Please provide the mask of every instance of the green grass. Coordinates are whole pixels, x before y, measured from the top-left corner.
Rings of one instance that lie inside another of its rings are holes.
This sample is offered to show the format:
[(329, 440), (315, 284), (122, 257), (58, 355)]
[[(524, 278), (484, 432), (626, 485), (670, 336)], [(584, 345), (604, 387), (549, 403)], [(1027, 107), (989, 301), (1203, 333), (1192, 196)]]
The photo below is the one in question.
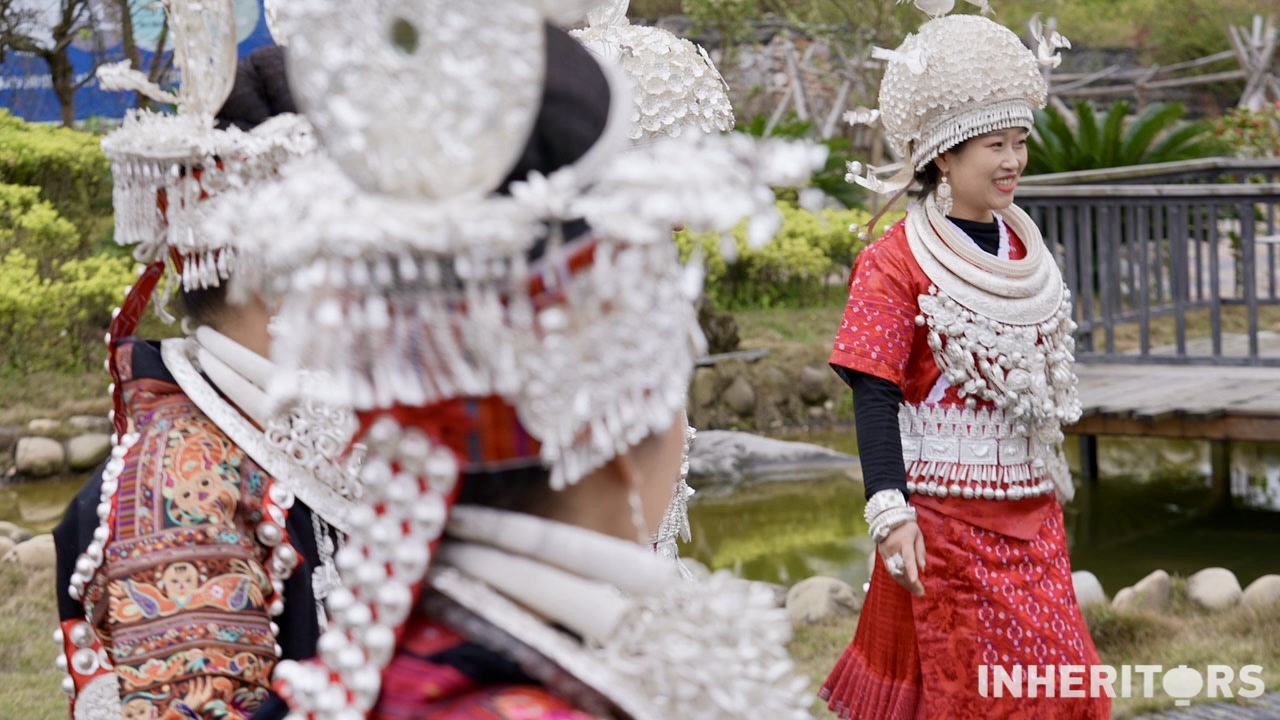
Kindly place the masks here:
[[(1176, 343), (1176, 324), (1172, 317), (1160, 317), (1150, 320), (1149, 338), (1150, 348), (1171, 347)], [(1248, 320), (1247, 309), (1241, 306), (1226, 306), (1221, 309), (1221, 333), (1226, 334), (1248, 334)], [(1190, 311), (1185, 314), (1186, 334), (1188, 340), (1211, 337), (1212, 327), (1210, 314), (1207, 309)], [(1140, 347), (1140, 326), (1135, 322), (1117, 325), (1115, 329), (1115, 347), (1118, 352), (1137, 351)], [(1280, 306), (1259, 307), (1258, 322), (1260, 331), (1280, 332)], [(1094, 348), (1100, 351), (1106, 350), (1106, 335), (1100, 328), (1094, 334)]]
[(0, 563), (0, 720), (61, 720), (67, 717), (68, 703), (60, 685), (64, 673), (53, 666), (58, 649), (53, 640), (57, 619), (54, 591), (54, 574), (52, 570), (30, 571), (11, 563)]
[(39, 371), (23, 375), (11, 374), (0, 374), (0, 424), (21, 424), (36, 418), (64, 419), (79, 414), (103, 415), (111, 408), (107, 390), (110, 380), (104, 369), (99, 368), (95, 371), (69, 372)]
[[(94, 366), (73, 370), (20, 372), (14, 369), (0, 369), (0, 425), (19, 424), (38, 418), (65, 419), (74, 415), (105, 415), (110, 408), (110, 401), (107, 390), (111, 379), (102, 363), (108, 352), (103, 344), (100, 359)], [(136, 334), (140, 337), (151, 339), (161, 339), (179, 336), (181, 332), (178, 323), (164, 324), (153, 313), (147, 312)], [(181, 303), (175, 300), (170, 303), (170, 311), (177, 312)]]
[[(1190, 603), (1185, 594), (1185, 580), (1175, 576), (1169, 611), (1162, 615), (1147, 613), (1118, 613), (1107, 607), (1087, 607), (1085, 615), (1103, 662), (1114, 666), (1144, 664), (1160, 665), (1166, 669), (1184, 664), (1202, 671), (1207, 665), (1218, 664), (1238, 668), (1251, 664), (1263, 666), (1262, 680), (1267, 689), (1274, 691), (1280, 687), (1280, 603), (1260, 611), (1239, 607), (1221, 612), (1209, 612)], [(1173, 707), (1172, 697), (1151, 698), (1115, 698), (1112, 717), (1119, 719)]]
[(772, 350), (794, 345), (815, 346), (828, 351), (840, 324), (845, 303), (842, 299), (820, 307), (743, 310), (732, 313), (738, 324), (743, 347), (748, 349), (763, 348)]
[(815, 718), (835, 717), (826, 709), (826, 703), (816, 698), (817, 693), (833, 666), (853, 637), (859, 617), (851, 617), (833, 619), (811, 625), (801, 625), (795, 628), (793, 638), (788, 649), (800, 672), (809, 678), (810, 687), (815, 696), (812, 712)]

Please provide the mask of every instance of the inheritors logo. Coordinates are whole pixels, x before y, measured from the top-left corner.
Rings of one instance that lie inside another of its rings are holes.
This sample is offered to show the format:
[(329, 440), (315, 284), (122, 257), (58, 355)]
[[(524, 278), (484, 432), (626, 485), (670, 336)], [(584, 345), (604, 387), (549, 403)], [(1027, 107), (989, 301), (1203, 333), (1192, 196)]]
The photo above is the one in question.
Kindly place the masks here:
[(1260, 697), (1266, 690), (1262, 677), (1263, 669), (1260, 665), (1246, 665), (1237, 669), (1231, 666), (1211, 664), (1202, 670), (1183, 665), (1165, 670), (1161, 665), (1049, 665), (979, 666), (978, 689), (981, 697), (1011, 697), (1015, 698), (1156, 697), (1157, 684), (1164, 694), (1176, 699), (1176, 706), (1186, 706), (1195, 697), (1229, 699), (1235, 697), (1250, 699)]

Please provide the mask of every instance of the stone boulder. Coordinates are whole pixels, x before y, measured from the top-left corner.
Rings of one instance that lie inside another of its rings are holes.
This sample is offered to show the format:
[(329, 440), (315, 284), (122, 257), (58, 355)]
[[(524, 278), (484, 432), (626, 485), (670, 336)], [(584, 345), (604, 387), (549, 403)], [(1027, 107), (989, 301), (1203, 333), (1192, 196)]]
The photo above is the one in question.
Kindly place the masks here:
[(11, 522), (5, 521), (0, 521), (0, 538), (5, 538), (10, 540), (17, 544), (24, 542), (33, 537), (33, 533), (26, 529)]
[(1125, 588), (1117, 592), (1112, 602), (1113, 608), (1123, 611), (1146, 611), (1158, 613), (1164, 612), (1169, 604), (1172, 582), (1168, 573), (1163, 570), (1156, 570), (1131, 587)]
[(1241, 604), (1252, 609), (1259, 610), (1266, 608), (1280, 602), (1280, 575), (1271, 574), (1260, 577), (1250, 584), (1242, 593)]
[(750, 382), (744, 376), (737, 376), (721, 395), (721, 399), (729, 409), (741, 416), (746, 417), (754, 414), (756, 398), (755, 391)]
[(736, 319), (731, 313), (719, 311), (710, 306), (710, 302), (702, 302), (698, 309), (698, 320), (707, 342), (708, 351), (711, 355), (736, 351), (740, 343), (739, 331)]
[(710, 368), (697, 368), (693, 377), (689, 392), (689, 409), (691, 416), (698, 410), (709, 407), (714, 404), (719, 394), (719, 378), (716, 372)]
[(16, 444), (23, 432), (23, 427), (16, 425), (0, 425), (0, 453), (7, 452), (11, 450)]
[(18, 441), (15, 453), (15, 468), (18, 474), (34, 477), (42, 477), (51, 475), (63, 469), (66, 460), (65, 451), (61, 443), (55, 440), (43, 437), (24, 437)]
[(111, 422), (106, 416), (90, 415), (76, 415), (68, 419), (66, 424), (70, 427), (80, 432), (87, 433), (101, 433), (110, 434), (113, 430)]
[(1243, 594), (1240, 584), (1234, 573), (1224, 568), (1206, 568), (1192, 575), (1187, 582), (1187, 596), (1194, 603), (1209, 610), (1222, 610), (1239, 604)]
[(53, 536), (49, 534), (38, 535), (17, 545), (4, 556), (3, 562), (17, 564), (26, 569), (52, 569), (56, 564), (56, 552)]
[(774, 365), (766, 365), (759, 373), (758, 378), (762, 384), (775, 388), (789, 388), (793, 386), (791, 378), (780, 368)]
[(1093, 573), (1086, 571), (1072, 572), (1073, 585), (1079, 606), (1083, 607), (1091, 605), (1106, 605), (1108, 600), (1100, 582)]
[(93, 469), (105, 459), (111, 452), (111, 436), (103, 433), (91, 433), (72, 438), (67, 444), (66, 450), (68, 467), (73, 470), (80, 471)]
[(37, 435), (51, 435), (57, 433), (63, 424), (60, 421), (52, 419), (33, 419), (27, 423), (27, 432)]
[(862, 598), (856, 594), (850, 585), (834, 578), (817, 576), (799, 582), (788, 591), (786, 598), (786, 610), (793, 626), (801, 624), (813, 624), (832, 619), (852, 616), (860, 611), (862, 606)]
[(695, 487), (718, 484), (735, 484), (743, 481), (807, 479), (829, 475), (834, 472), (846, 472), (860, 477), (858, 458), (813, 444), (779, 440), (741, 432), (713, 430), (698, 431), (690, 453), (690, 481)]
[(834, 374), (829, 370), (825, 370), (810, 366), (806, 366), (800, 370), (797, 383), (800, 397), (805, 404), (811, 406), (820, 406), (830, 400), (831, 394), (831, 386), (830, 379)]

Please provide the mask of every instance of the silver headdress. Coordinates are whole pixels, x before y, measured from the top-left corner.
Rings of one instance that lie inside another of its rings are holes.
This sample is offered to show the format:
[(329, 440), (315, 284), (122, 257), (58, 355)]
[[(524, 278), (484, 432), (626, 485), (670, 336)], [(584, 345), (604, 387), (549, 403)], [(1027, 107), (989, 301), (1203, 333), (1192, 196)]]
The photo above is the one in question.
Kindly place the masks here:
[(104, 89), (137, 91), (158, 102), (177, 105), (174, 115), (142, 109), (129, 111), (122, 126), (102, 140), (103, 151), (113, 163), (113, 198), (117, 243), (136, 247), (135, 257), (146, 264), (172, 258), (185, 289), (216, 287), (229, 277), (241, 248), (233, 250), (226, 244), (212, 244), (200, 227), (200, 201), (229, 188), (244, 188), (273, 178), (277, 168), (289, 159), (312, 152), (317, 147), (307, 122), (298, 115), (280, 115), (248, 132), (218, 128), (215, 116), (235, 84), (237, 59), (233, 0), (164, 0), (174, 40), (175, 65), (183, 76), (177, 94), (166, 92), (124, 61), (99, 67), (98, 76)]
[[(969, 139), (999, 129), (1018, 126), (1033, 129), (1034, 111), (1046, 106), (1047, 85), (1040, 66), (1055, 64), (1054, 50), (1070, 44), (1055, 33), (1042, 41), (1040, 56), (1032, 53), (1012, 31), (980, 15), (946, 15), (953, 2), (937, 8), (915, 3), (935, 15), (893, 51), (875, 47), (871, 56), (888, 62), (879, 92), (879, 120), (884, 128), (889, 145), (902, 161), (899, 165), (867, 168), (865, 178), (861, 164), (851, 164), (849, 178), (876, 192), (895, 192), (910, 183), (915, 172), (922, 170), (940, 154)], [(855, 118), (862, 121), (871, 116), (864, 113)]]
[(299, 715), (318, 718), (359, 717), (373, 707), (400, 628), (412, 609), (451, 514), (466, 451), (445, 438), (456, 427), (448, 413), (486, 401), (512, 411), (556, 488), (572, 484), (669, 424), (683, 407), (694, 359), (704, 347), (691, 301), (699, 283), (678, 264), (670, 233), (679, 224), (699, 230), (727, 230), (744, 217), (768, 227), (775, 211), (770, 185), (800, 184), (826, 158), (819, 148), (784, 145), (759, 146), (750, 138), (687, 134), (624, 152), (631, 102), (610, 67), (597, 67), (608, 87), (608, 115), (588, 150), (552, 172), (512, 178), (507, 194), (494, 193), (524, 157), (552, 81), (551, 48), (595, 66), (583, 49), (547, 24), (596, 4), (568, 0), (369, 0), (354, 14), (345, 0), (297, 0), (280, 9), (291, 52), (289, 70), (296, 100), (312, 120), (329, 158), (296, 162), (252, 200), (231, 196), (219, 203), (217, 228), (227, 242), (264, 235), (276, 238), (254, 276), (237, 276), (275, 293), (281, 303), (274, 353), (281, 369), (273, 390), (281, 397), (296, 396), (295, 370), (320, 369), (334, 381), (321, 390), (326, 399), (363, 410), (369, 454), (360, 475), (364, 492), (348, 543), (336, 558), (346, 588), (333, 598), (331, 627), (319, 643), (321, 666), (281, 663), (276, 674)]
[[(654, 430), (664, 427), (682, 405), (689, 368), (702, 343), (692, 309), (650, 317), (649, 308), (683, 308), (688, 284), (671, 260), (670, 230), (679, 225), (705, 230), (729, 228), (746, 216), (759, 227), (771, 227), (775, 212), (770, 185), (803, 183), (822, 148), (779, 144), (758, 146), (750, 137), (687, 135), (623, 154), (630, 101), (611, 70), (610, 118), (600, 140), (571, 166), (512, 185), (510, 195), (487, 195), (516, 164), (541, 105), (544, 30), (541, 10), (518, 0), (466, 4), (380, 1), (351, 18), (339, 3), (297, 2), (288, 7), (293, 90), (332, 159), (314, 158), (286, 168), (283, 179), (251, 197), (229, 197), (209, 227), (226, 242), (266, 235), (275, 239), (258, 267), (237, 277), (280, 293), (282, 335), (273, 349), (282, 370), (274, 392), (292, 397), (294, 370), (318, 367), (335, 379), (323, 399), (364, 410), (430, 404), (462, 396), (502, 395), (511, 399), (528, 431), (538, 438), (557, 487), (573, 482)], [(521, 288), (536, 276), (524, 256), (544, 227), (582, 218), (609, 250), (595, 252), (593, 272), (567, 280), (566, 294), (594, 300), (546, 310), (532, 307)], [(628, 323), (670, 322), (669, 332), (648, 346)], [(338, 35), (362, 43), (359, 52), (333, 53)], [(493, 6), (500, 5), (505, 22), (493, 27)], [(400, 38), (385, 29), (403, 22)], [(462, 42), (463, 37), (485, 37), (485, 43)], [(469, 312), (454, 309), (461, 298)]]
[(625, 16), (630, 0), (610, 0), (588, 14), (588, 27), (570, 33), (596, 54), (617, 63), (631, 82), (635, 96), (630, 137), (635, 142), (663, 136), (678, 136), (686, 130), (702, 132), (726, 132), (733, 128), (734, 118), (726, 84), (704, 49), (665, 30), (653, 27), (631, 25)]
[[(93, 589), (111, 536), (121, 475), (126, 471), (126, 455), (139, 439), (124, 411), (123, 386), (115, 351), (120, 340), (133, 334), (158, 282), (177, 279), (188, 289), (219, 287), (238, 262), (261, 248), (252, 245), (233, 249), (224, 237), (214, 243), (201, 226), (205, 199), (227, 190), (248, 188), (273, 177), (277, 168), (288, 159), (308, 154), (316, 147), (307, 122), (298, 115), (278, 116), (249, 132), (218, 129), (215, 117), (235, 84), (237, 59), (233, 0), (162, 0), (174, 41), (174, 64), (183, 77), (176, 94), (163, 90), (125, 61), (100, 67), (97, 74), (104, 89), (139, 92), (158, 102), (176, 105), (174, 115), (144, 110), (130, 110), (121, 127), (102, 140), (103, 151), (112, 163), (116, 242), (135, 248), (135, 258), (147, 264), (113, 316), (106, 342), (111, 350), (113, 450), (102, 472), (97, 526), (84, 552), (77, 558), (67, 591), (70, 597), (85, 604), (88, 618), (62, 637), (67, 654), (58, 664), (70, 673), (62, 685), (73, 702), (74, 718), (119, 717), (119, 687), (109, 655), (94, 634)], [(258, 528), (259, 538), (274, 538), (269, 561), (272, 612), (279, 613), (284, 582), (298, 562), (297, 552), (285, 541), (284, 514), (294, 499), (289, 489), (272, 483), (263, 504), (265, 518)], [(252, 426), (236, 412), (235, 417), (252, 430)]]

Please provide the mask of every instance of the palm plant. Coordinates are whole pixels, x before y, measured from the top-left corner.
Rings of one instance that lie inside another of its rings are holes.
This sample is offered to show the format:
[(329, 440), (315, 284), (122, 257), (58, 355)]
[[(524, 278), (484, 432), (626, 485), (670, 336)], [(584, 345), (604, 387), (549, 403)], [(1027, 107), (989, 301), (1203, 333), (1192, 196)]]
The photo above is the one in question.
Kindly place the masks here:
[(1074, 122), (1069, 122), (1066, 114), (1051, 105), (1035, 113), (1035, 129), (1028, 141), (1027, 174), (1053, 173), (1185, 160), (1222, 154), (1221, 142), (1213, 135), (1211, 124), (1206, 121), (1184, 122), (1185, 108), (1179, 103), (1159, 103), (1151, 105), (1129, 121), (1130, 105), (1122, 100), (1116, 102), (1100, 117), (1086, 100), (1075, 104)]

